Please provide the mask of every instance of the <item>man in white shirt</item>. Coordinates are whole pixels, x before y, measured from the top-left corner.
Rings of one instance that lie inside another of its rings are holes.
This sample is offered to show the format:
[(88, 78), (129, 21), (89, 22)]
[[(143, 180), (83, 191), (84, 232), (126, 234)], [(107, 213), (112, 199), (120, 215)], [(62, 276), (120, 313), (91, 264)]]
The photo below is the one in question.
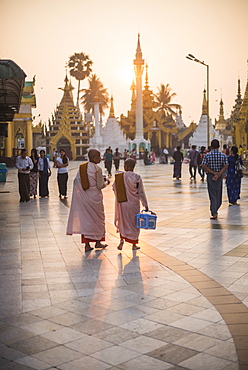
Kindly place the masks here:
[(163, 150), (163, 154), (165, 158), (165, 163), (168, 164), (168, 157), (169, 153), (167, 149), (165, 147)]
[(28, 202), (30, 199), (30, 171), (33, 167), (33, 163), (30, 157), (27, 156), (27, 152), (26, 148), (21, 150), (21, 155), (17, 157), (16, 162), (16, 167), (18, 170), (19, 191), (20, 197), (20, 202)]

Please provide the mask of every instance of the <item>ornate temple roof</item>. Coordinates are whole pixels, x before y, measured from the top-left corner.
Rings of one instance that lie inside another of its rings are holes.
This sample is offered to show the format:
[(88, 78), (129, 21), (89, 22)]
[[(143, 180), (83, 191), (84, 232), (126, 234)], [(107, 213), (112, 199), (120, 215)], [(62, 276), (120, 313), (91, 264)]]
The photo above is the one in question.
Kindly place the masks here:
[(72, 82), (68, 83), (69, 81), (67, 76), (66, 74), (65, 80), (65, 84), (64, 88), (58, 88), (65, 92), (64, 93), (63, 96), (61, 100), (60, 105), (64, 105), (66, 104), (72, 106), (74, 106), (74, 104), (72, 92), (74, 88), (71, 84), (71, 83)]

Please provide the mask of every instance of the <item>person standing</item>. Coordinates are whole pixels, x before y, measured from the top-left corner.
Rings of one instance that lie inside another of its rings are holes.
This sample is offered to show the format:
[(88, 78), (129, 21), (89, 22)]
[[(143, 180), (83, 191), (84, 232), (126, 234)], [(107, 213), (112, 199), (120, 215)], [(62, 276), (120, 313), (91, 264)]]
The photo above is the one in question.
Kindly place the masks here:
[(116, 152), (115, 150), (113, 157), (115, 168), (117, 172), (119, 171), (119, 167), (120, 161), (122, 155), (119, 151), (118, 153), (118, 148), (116, 148)]
[(188, 157), (190, 161), (189, 164), (190, 179), (196, 180), (196, 172), (198, 164), (197, 163), (198, 151), (196, 151), (196, 145), (192, 145), (192, 149), (190, 150), (189, 155)]
[(38, 162), (39, 182), (39, 196), (42, 197), (49, 197), (48, 181), (51, 174), (50, 164), (48, 158), (46, 158), (44, 149), (43, 151), (42, 149), (40, 152), (40, 157)]
[(63, 195), (65, 200), (66, 198), (67, 200), (67, 190), (68, 174), (68, 170), (69, 160), (67, 156), (66, 157), (66, 152), (64, 149), (60, 149), (60, 157), (57, 157), (56, 163), (56, 167), (58, 168), (57, 176), (57, 180), (59, 189), (59, 197), (60, 199)]
[(155, 152), (152, 148), (150, 155), (150, 162), (151, 164), (155, 164), (156, 158)]
[(228, 167), (228, 162), (227, 158), (225, 154), (219, 151), (219, 141), (215, 138), (211, 143), (211, 152), (207, 153), (204, 158), (202, 164), (203, 169), (207, 172), (207, 180), (208, 190), (210, 202), (211, 219), (218, 219), (218, 210), (222, 203), (222, 175), (227, 171)]
[(120, 233), (120, 242), (117, 248), (118, 250), (122, 250), (125, 241), (126, 241), (132, 244), (132, 249), (136, 250), (141, 248), (137, 246), (140, 229), (136, 228), (135, 215), (140, 212), (140, 200), (146, 211), (148, 211), (148, 204), (141, 176), (133, 172), (136, 163), (134, 159), (130, 158), (125, 161), (124, 166), (125, 172), (115, 175), (115, 181), (113, 185), (113, 189), (115, 194), (115, 217), (114, 222), (118, 232)]
[(28, 202), (30, 199), (30, 171), (33, 167), (33, 163), (30, 157), (27, 156), (27, 151), (24, 147), (21, 151), (21, 155), (17, 157), (15, 166), (18, 170), (18, 180), (19, 186), (20, 202)]
[(33, 167), (30, 171), (30, 196), (34, 196), (35, 199), (37, 194), (38, 175), (38, 161), (39, 157), (36, 148), (33, 148), (31, 151), (31, 155), (30, 157), (33, 163)]
[(173, 178), (177, 177), (176, 178), (178, 181), (181, 177), (181, 171), (183, 159), (183, 153), (180, 151), (181, 147), (179, 146), (177, 146), (176, 150), (173, 155), (174, 163), (174, 167)]
[(104, 178), (102, 174), (102, 170), (98, 165), (102, 159), (99, 151), (95, 149), (90, 149), (88, 153), (89, 158), (89, 162), (84, 163), (79, 166), (79, 170), (74, 180), (72, 198), (66, 233), (67, 235), (80, 234), (82, 243), (85, 243), (85, 253), (93, 249), (90, 245), (90, 242), (95, 242), (95, 248), (106, 248), (107, 244), (103, 244), (100, 242), (105, 240), (105, 218), (103, 200), (102, 189), (106, 187), (110, 182), (109, 180)]
[(112, 151), (109, 146), (109, 148), (106, 150), (105, 157), (105, 165), (108, 172), (108, 176), (111, 177), (112, 175), (111, 171), (112, 171), (113, 156)]
[(168, 164), (168, 158), (169, 152), (165, 147), (163, 150), (163, 154), (165, 158), (165, 163)]
[(230, 205), (235, 205), (237, 204), (237, 200), (240, 199), (241, 180), (243, 176), (243, 173), (237, 169), (237, 165), (241, 164), (242, 166), (243, 164), (242, 158), (238, 155), (238, 148), (234, 145), (231, 149), (231, 154), (228, 158), (228, 168), (226, 182), (227, 188), (227, 192)]
[(205, 146), (202, 146), (200, 152), (199, 151), (197, 159), (198, 167), (198, 172), (201, 178), (201, 182), (202, 180), (204, 183), (204, 178), (205, 172), (203, 168), (202, 167), (202, 162), (206, 154), (205, 152), (205, 148), (206, 150)]

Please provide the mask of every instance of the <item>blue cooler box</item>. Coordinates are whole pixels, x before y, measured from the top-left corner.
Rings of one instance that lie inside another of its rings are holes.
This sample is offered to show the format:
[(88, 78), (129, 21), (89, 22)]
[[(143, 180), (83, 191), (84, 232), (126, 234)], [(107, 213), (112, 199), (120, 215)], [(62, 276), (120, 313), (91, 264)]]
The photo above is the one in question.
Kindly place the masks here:
[(6, 182), (6, 176), (8, 169), (7, 171), (6, 164), (4, 163), (0, 163), (0, 182)]
[(156, 222), (157, 218), (156, 214), (151, 214), (153, 213), (151, 211), (147, 211), (152, 213), (150, 214), (145, 213), (147, 214), (142, 213), (145, 211), (141, 211), (141, 213), (136, 215), (136, 227), (140, 229), (140, 228), (149, 229), (156, 229)]

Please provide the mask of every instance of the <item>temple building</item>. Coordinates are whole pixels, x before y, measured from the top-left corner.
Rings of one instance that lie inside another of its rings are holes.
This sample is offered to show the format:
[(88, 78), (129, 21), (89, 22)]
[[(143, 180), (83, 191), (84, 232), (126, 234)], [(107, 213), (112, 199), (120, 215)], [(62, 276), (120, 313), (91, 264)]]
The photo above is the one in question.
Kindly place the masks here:
[[(173, 117), (162, 109), (155, 110), (156, 106), (154, 102), (153, 93), (149, 88), (148, 75), (148, 66), (146, 65), (145, 85), (142, 92), (143, 132), (144, 139), (149, 143), (150, 141), (150, 147), (158, 151), (158, 149), (163, 147), (174, 148), (177, 142), (176, 135), (179, 130)], [(136, 86), (134, 82), (131, 87), (132, 92), (131, 103), (131, 107), (126, 116), (122, 114), (120, 117), (120, 125), (127, 139), (134, 140), (137, 135), (137, 104), (138, 100), (137, 93), (137, 77), (136, 79)], [(137, 61), (141, 62), (142, 57), (139, 37), (138, 39), (138, 44), (134, 64), (137, 65)], [(138, 136), (142, 134), (139, 131)]]
[(49, 120), (48, 127), (46, 131), (46, 142), (47, 154), (51, 155), (55, 149), (59, 151), (62, 147), (65, 150), (69, 158), (75, 160), (79, 160), (83, 159), (89, 145), (89, 138), (92, 134), (92, 126), (88, 123), (84, 123), (81, 112), (78, 107), (74, 105), (72, 90), (74, 89), (66, 76), (64, 88), (60, 88), (64, 93), (60, 103), (55, 110), (51, 120)]
[(238, 92), (237, 97), (235, 101), (235, 104), (231, 113), (230, 119), (230, 123), (232, 128), (233, 143), (238, 147), (241, 145), (243, 146), (243, 150), (247, 152), (248, 142), (248, 79), (247, 82), (243, 100), (241, 97), (240, 82), (240, 80), (238, 80)]
[[(203, 146), (207, 148), (208, 146), (208, 134), (207, 136), (208, 130), (207, 132), (208, 128), (207, 122), (208, 114), (207, 103), (206, 94), (206, 90), (204, 89), (203, 95), (202, 112), (200, 120), (198, 125), (193, 135), (189, 140), (189, 146), (196, 145), (198, 149), (199, 147)], [(214, 139), (220, 140), (219, 139), (219, 131), (215, 130), (212, 124), (211, 119), (209, 119), (209, 132), (210, 142)]]
[(228, 119), (227, 121), (224, 117), (224, 105), (222, 99), (221, 97), (219, 114), (219, 118), (217, 121), (215, 118), (215, 130), (219, 132), (219, 137), (220, 147), (222, 148), (224, 144), (227, 144), (230, 148), (232, 145), (232, 143), (231, 126)]
[(102, 156), (105, 152), (106, 148), (111, 147), (113, 151), (117, 148), (123, 155), (124, 150), (129, 148), (129, 140), (127, 140), (122, 130), (121, 130), (119, 122), (115, 116), (114, 109), (113, 97), (111, 97), (111, 102), (110, 107), (109, 116), (104, 126), (100, 127), (100, 132), (101, 142), (97, 144), (96, 135), (91, 138), (89, 144), (89, 148), (94, 148), (98, 149), (101, 153)]
[(32, 137), (32, 109), (36, 107), (36, 97), (34, 93), (35, 76), (32, 81), (26, 81), (24, 85), (19, 113), (16, 113), (12, 122), (9, 123), (8, 128), (8, 137), (4, 138), (2, 143), (1, 154), (6, 157), (14, 157), (20, 154), (22, 148), (26, 148), (29, 154), (33, 146)]

